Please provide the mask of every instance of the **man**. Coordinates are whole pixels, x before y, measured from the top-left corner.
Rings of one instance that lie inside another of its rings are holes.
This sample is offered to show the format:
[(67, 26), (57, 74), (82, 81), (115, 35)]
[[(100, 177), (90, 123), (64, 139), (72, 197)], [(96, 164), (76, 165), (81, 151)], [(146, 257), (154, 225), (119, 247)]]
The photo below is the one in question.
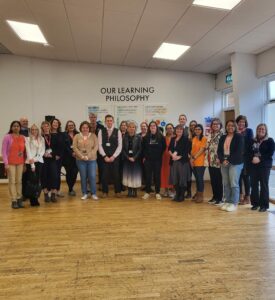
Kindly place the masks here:
[(29, 135), (28, 120), (29, 119), (25, 117), (21, 117), (20, 119), (20, 123), (21, 127), (20, 134), (25, 136), (26, 137), (30, 136)]
[[(89, 118), (90, 122), (91, 132), (96, 134), (97, 137), (99, 132), (99, 131), (103, 129), (105, 127), (98, 122), (97, 121), (97, 115), (96, 113), (90, 112), (89, 114)], [(97, 153), (98, 154), (97, 157), (98, 175), (98, 184), (101, 184), (102, 180), (102, 179), (103, 159), (101, 155), (99, 154), (99, 150)], [(100, 188), (99, 189), (100, 191)]]
[(187, 136), (188, 138), (189, 134), (189, 128), (190, 127), (186, 126), (187, 118), (185, 114), (181, 114), (180, 116), (179, 114), (179, 120), (178, 118), (179, 123), (184, 129), (184, 136)]
[(106, 127), (105, 127), (99, 131), (98, 135), (99, 153), (103, 159), (102, 180), (102, 184), (103, 198), (106, 198), (108, 195), (108, 177), (111, 173), (114, 181), (114, 185), (116, 197), (120, 197), (121, 188), (121, 184), (119, 172), (119, 155), (122, 149), (122, 134), (118, 129), (114, 127), (114, 119), (112, 115), (105, 115), (105, 123)]

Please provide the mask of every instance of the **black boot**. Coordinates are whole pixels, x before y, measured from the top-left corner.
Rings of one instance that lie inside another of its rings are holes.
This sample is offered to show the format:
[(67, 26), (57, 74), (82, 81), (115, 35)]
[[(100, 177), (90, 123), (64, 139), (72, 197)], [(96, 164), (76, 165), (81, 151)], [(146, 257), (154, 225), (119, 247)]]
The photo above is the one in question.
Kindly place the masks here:
[(37, 198), (31, 198), (30, 201), (30, 205), (33, 206), (40, 206), (40, 204)]
[(177, 201), (181, 202), (185, 200), (185, 194), (186, 188), (182, 187), (180, 187), (179, 190), (180, 190), (179, 195), (179, 200)]
[(176, 193), (173, 199), (171, 200), (174, 201), (178, 201), (180, 196), (180, 189), (179, 185), (176, 185), (175, 188)]
[(128, 195), (127, 195), (129, 198), (132, 197), (133, 192), (132, 194), (132, 188), (128, 187)]
[(51, 193), (51, 196), (50, 201), (54, 203), (57, 202), (56, 195), (55, 193)]
[(188, 198), (192, 198), (191, 189), (192, 181), (188, 181), (187, 183), (186, 196), (184, 197)]
[(136, 198), (137, 196), (137, 189), (135, 188), (132, 189), (133, 193), (133, 197)]
[(47, 203), (49, 203), (51, 200), (48, 193), (44, 193), (44, 201)]
[(17, 202), (18, 208), (24, 208), (23, 200), (20, 198), (21, 199), (17, 199)]

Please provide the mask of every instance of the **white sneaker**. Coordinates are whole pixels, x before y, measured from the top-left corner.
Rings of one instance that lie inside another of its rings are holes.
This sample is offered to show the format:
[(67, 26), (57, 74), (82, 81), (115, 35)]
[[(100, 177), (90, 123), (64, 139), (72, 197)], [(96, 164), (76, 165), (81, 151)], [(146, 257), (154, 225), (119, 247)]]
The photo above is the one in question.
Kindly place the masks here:
[(158, 200), (162, 200), (162, 198), (160, 194), (158, 192), (156, 195), (156, 199)]
[(175, 197), (175, 193), (174, 193), (170, 191), (169, 190), (168, 194), (170, 198), (174, 198)]
[(99, 200), (99, 199), (96, 194), (93, 194), (92, 197), (93, 200)]
[(225, 211), (226, 210), (228, 205), (230, 204), (228, 203), (224, 203), (220, 208), (220, 209)]
[(231, 204), (229, 204), (226, 209), (227, 212), (232, 212), (237, 210), (237, 205)]
[(146, 193), (145, 193), (142, 198), (142, 199), (147, 200), (150, 196), (150, 194)]
[(81, 197), (81, 200), (87, 200), (88, 196), (89, 195), (85, 194)]

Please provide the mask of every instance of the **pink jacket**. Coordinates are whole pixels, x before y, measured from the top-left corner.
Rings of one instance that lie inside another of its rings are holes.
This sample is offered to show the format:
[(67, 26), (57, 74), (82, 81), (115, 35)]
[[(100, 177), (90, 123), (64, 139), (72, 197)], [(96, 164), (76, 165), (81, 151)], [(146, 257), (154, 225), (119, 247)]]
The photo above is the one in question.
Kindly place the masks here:
[(2, 146), (2, 155), (3, 161), (6, 167), (7, 164), (8, 166), (8, 159), (10, 148), (12, 141), (12, 135), (10, 134), (6, 134), (3, 139)]

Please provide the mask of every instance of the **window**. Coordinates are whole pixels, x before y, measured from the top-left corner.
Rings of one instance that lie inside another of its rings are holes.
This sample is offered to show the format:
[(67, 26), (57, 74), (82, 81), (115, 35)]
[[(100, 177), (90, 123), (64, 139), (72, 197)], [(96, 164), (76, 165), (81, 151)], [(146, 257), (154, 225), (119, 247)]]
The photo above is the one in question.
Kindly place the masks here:
[(268, 98), (269, 102), (271, 101), (275, 101), (275, 80), (271, 80), (273, 81), (269, 81), (268, 84)]
[(234, 95), (231, 89), (229, 90), (225, 90), (223, 93), (223, 108), (224, 110), (233, 109), (235, 105), (235, 102)]

